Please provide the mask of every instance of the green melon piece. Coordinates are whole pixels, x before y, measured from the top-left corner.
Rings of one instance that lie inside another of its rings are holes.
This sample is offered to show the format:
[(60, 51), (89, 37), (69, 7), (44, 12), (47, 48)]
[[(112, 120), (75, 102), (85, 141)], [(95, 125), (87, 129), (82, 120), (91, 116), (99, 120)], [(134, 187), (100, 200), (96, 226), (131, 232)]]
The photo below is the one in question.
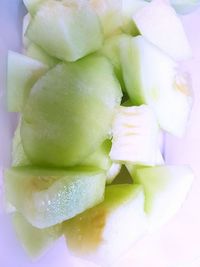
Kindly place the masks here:
[(136, 37), (128, 37), (123, 39), (120, 45), (121, 46), (120, 51), (123, 76), (127, 92), (131, 100), (134, 105), (148, 104), (154, 111), (161, 128), (177, 136), (182, 136), (187, 125), (188, 117), (190, 113), (192, 101), (192, 98), (190, 90), (190, 83), (188, 77), (179, 70), (177, 63), (172, 60), (171, 58), (149, 42), (142, 36)]
[(25, 49), (31, 44), (31, 40), (30, 42), (29, 38), (27, 38), (26, 33), (26, 31), (30, 23), (31, 19), (31, 15), (28, 13), (24, 16), (23, 20), (22, 33), (22, 41), (25, 48)]
[(99, 53), (109, 59), (112, 64), (113, 65), (116, 76), (118, 79), (123, 90), (124, 92), (125, 90), (125, 86), (124, 84), (122, 72), (120, 58), (120, 43), (122, 39), (127, 37), (126, 36), (125, 34), (120, 34), (112, 36), (111, 37), (106, 39), (102, 48), (100, 49)]
[(155, 167), (140, 167), (135, 169), (133, 178), (135, 183), (143, 185), (145, 194), (145, 210), (149, 217), (149, 227), (151, 231), (160, 227), (171, 219), (177, 212), (180, 208), (186, 197), (191, 186), (193, 179), (193, 174), (190, 168), (186, 166), (159, 166)]
[(112, 67), (105, 58), (96, 56), (90, 56), (74, 63), (63, 63), (58, 65), (47, 73), (42, 79), (38, 81), (32, 90), (24, 111), (21, 130), (22, 142), (25, 152), (33, 163), (41, 165), (68, 166), (76, 165), (80, 163), (100, 146), (104, 140), (109, 137), (113, 118), (115, 111), (121, 100), (121, 91), (120, 86), (114, 75)]
[(40, 229), (33, 226), (19, 213), (17, 211), (13, 216), (12, 220), (14, 228), (16, 232), (17, 237), (21, 243), (23, 247), (27, 253), (31, 258), (37, 258), (43, 255), (48, 249), (55, 241), (57, 239), (61, 236), (62, 232), (62, 224), (60, 224), (50, 227), (44, 229)]
[(38, 45), (50, 55), (59, 59), (69, 61), (74, 61), (90, 53), (94, 52), (100, 48), (103, 40), (101, 28), (99, 20), (95, 12), (91, 9), (86, 1), (56, 1), (50, 0), (42, 5), (32, 20), (28, 28), (27, 33), (28, 38)]
[(106, 178), (104, 173), (96, 169), (87, 168), (61, 169), (43, 169), (31, 167), (16, 167), (10, 169), (5, 172), (5, 188), (7, 201), (11, 203), (27, 220), (30, 223), (34, 226), (40, 228), (46, 228), (73, 217), (78, 214), (96, 205), (102, 201), (104, 197), (105, 181)]
[(7, 79), (7, 96), (8, 110), (11, 112), (21, 112), (29, 95), (31, 89), (35, 82), (48, 71), (48, 67), (40, 62), (20, 54), (10, 51), (9, 50), (8, 56)]
[(39, 61), (50, 67), (54, 67), (55, 65), (59, 63), (59, 60), (50, 56), (41, 48), (37, 45), (33, 43), (32, 43), (27, 47), (26, 54), (27, 56)]
[(21, 124), (21, 119), (15, 131), (15, 132), (12, 143), (12, 166), (24, 166), (31, 165), (31, 163), (28, 158), (24, 151), (21, 140), (20, 130)]
[(67, 221), (63, 225), (63, 230), (66, 237), (67, 244), (72, 253), (76, 255), (96, 262), (105, 266), (112, 263), (134, 243), (139, 238), (146, 232), (146, 216), (144, 212), (144, 197), (143, 188), (139, 185), (113, 185), (106, 187), (104, 202), (93, 208)]

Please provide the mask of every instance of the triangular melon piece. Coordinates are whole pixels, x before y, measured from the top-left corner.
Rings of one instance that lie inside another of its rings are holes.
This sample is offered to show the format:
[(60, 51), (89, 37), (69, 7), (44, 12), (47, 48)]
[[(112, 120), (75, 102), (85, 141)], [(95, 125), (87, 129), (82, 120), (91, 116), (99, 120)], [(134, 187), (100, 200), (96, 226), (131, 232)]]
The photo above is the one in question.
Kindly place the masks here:
[(146, 216), (144, 212), (144, 195), (142, 186), (128, 184), (124, 185), (113, 185), (106, 187), (105, 198), (104, 202), (97, 206), (64, 223), (63, 228), (66, 238), (67, 244), (72, 253), (83, 258), (91, 260), (103, 265), (103, 266), (107, 266), (112, 263), (143, 235), (146, 232), (147, 226)]
[(7, 78), (7, 96), (8, 110), (11, 112), (21, 112), (29, 95), (31, 89), (35, 82), (42, 76), (47, 72), (48, 68), (49, 67), (38, 61), (17, 53), (15, 52), (9, 51), (8, 55)]
[(16, 212), (13, 216), (12, 220), (14, 228), (16, 232), (17, 237), (25, 250), (30, 257), (35, 259), (43, 255), (55, 241), (57, 239), (61, 236), (62, 232), (62, 224), (59, 224), (48, 228), (42, 229), (37, 228), (31, 225), (20, 213)]
[(152, 231), (160, 227), (164, 224), (168, 222), (177, 212), (181, 207), (188, 193), (192, 183), (193, 179), (193, 173), (189, 167), (185, 166), (171, 166), (165, 165), (167, 166), (145, 167), (139, 167), (134, 170), (133, 179), (135, 183), (140, 184), (144, 186), (145, 198), (145, 211), (147, 212), (149, 220), (149, 230)]
[(191, 48), (188, 41), (187, 37), (180, 19), (177, 15), (173, 8), (168, 4), (166, 2), (157, 0), (153, 0), (150, 4), (143, 8), (133, 15), (133, 19), (137, 26), (141, 34), (151, 42), (162, 50), (174, 59), (179, 60), (185, 60), (191, 58), (192, 54)]

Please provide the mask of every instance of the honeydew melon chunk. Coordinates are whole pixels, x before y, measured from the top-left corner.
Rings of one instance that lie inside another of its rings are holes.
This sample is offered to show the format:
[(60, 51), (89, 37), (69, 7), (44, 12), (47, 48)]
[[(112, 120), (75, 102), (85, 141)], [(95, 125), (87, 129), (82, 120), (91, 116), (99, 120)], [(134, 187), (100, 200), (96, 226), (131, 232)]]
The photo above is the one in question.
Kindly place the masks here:
[(94, 168), (79, 168), (77, 167), (73, 169), (43, 169), (31, 167), (15, 167), (6, 171), (5, 176), (5, 185), (7, 201), (8, 201), (26, 218), (29, 223), (38, 228), (46, 228), (62, 222), (73, 217), (89, 208), (93, 207), (103, 201), (104, 197), (105, 183), (105, 173)]
[(102, 47), (99, 52), (102, 55), (109, 59), (112, 64), (114, 68), (115, 73), (119, 81), (123, 91), (125, 91), (125, 87), (122, 74), (120, 58), (120, 43), (122, 39), (127, 37), (126, 36), (125, 34), (116, 34), (118, 35), (110, 36), (112, 37), (106, 39)]
[(8, 56), (7, 77), (7, 98), (8, 110), (11, 112), (21, 112), (29, 95), (31, 89), (35, 82), (42, 76), (47, 72), (48, 68), (49, 67), (38, 61), (17, 53), (9, 50)]
[(59, 63), (59, 60), (50, 56), (42, 49), (37, 45), (33, 43), (32, 43), (27, 47), (26, 54), (27, 56), (39, 61), (50, 67), (54, 67), (55, 65)]
[(65, 222), (63, 227), (66, 238), (67, 244), (72, 253), (79, 256), (96, 262), (103, 265), (107, 266), (112, 263), (146, 232), (146, 215), (144, 212), (144, 197), (143, 188), (139, 185), (126, 185), (113, 185), (106, 187), (105, 196), (105, 200), (99, 205)]
[(193, 174), (191, 170), (188, 166), (169, 166), (165, 165), (167, 166), (162, 166), (139, 168), (136, 169), (135, 174), (133, 178), (135, 183), (140, 184), (144, 186), (145, 198), (145, 210), (149, 217), (149, 230), (153, 231), (158, 228), (159, 228), (173, 217), (181, 207), (187, 195), (192, 183), (193, 179)]
[(37, 258), (43, 255), (54, 242), (57, 239), (61, 236), (62, 232), (62, 225), (60, 224), (50, 227), (44, 229), (40, 229), (33, 226), (19, 213), (17, 211), (13, 216), (12, 220), (14, 228), (16, 232), (17, 237), (21, 243), (23, 247), (27, 253), (31, 258)]
[(23, 0), (23, 2), (30, 14), (33, 15), (36, 13), (41, 4), (45, 3), (47, 0)]
[(31, 94), (27, 102), (24, 110), (21, 131), (22, 142), (25, 152), (33, 163), (40, 165), (69, 166), (76, 165), (80, 163), (100, 146), (105, 139), (109, 138), (113, 119), (116, 109), (120, 103), (122, 94), (120, 86), (115, 76), (111, 65), (106, 58), (98, 56), (88, 56), (74, 63), (61, 63), (51, 70), (40, 80), (36, 84), (32, 89)]
[(122, 15), (122, 0), (117, 0), (119, 1), (113, 0), (89, 0), (89, 2), (94, 11), (98, 14), (103, 29), (104, 37), (106, 38), (113, 35), (121, 32), (122, 22), (123, 24)]
[(101, 47), (103, 39), (99, 20), (95, 12), (91, 9), (86, 1), (56, 1), (50, 0), (43, 4), (35, 15), (30, 24), (27, 31), (27, 37), (42, 48), (50, 55), (59, 59), (67, 61), (75, 61), (97, 50)]
[(156, 118), (154, 113), (150, 107), (146, 105), (141, 106), (123, 107), (121, 106), (116, 114), (112, 129), (113, 133), (112, 145), (110, 154), (111, 160), (122, 163), (127, 163), (147, 165), (155, 165), (156, 161), (158, 146), (159, 129)]
[(127, 38), (122, 40), (120, 49), (123, 75), (127, 92), (132, 102), (137, 105), (148, 104), (153, 109), (155, 113), (161, 128), (177, 136), (181, 136), (184, 134), (191, 108), (192, 103), (191, 86), (188, 76), (181, 72), (178, 65), (168, 56), (141, 36), (130, 38)]
[(23, 146), (21, 140), (20, 130), (21, 124), (21, 120), (20, 120), (16, 129), (14, 135), (12, 143), (12, 165), (13, 167), (20, 166), (24, 166), (31, 165), (31, 163), (24, 151)]
[(172, 0), (170, 1), (173, 6), (178, 13), (183, 14), (187, 14), (194, 11), (198, 8), (199, 8), (200, 4), (200, 1), (198, 0)]
[(25, 48), (26, 48), (31, 44), (31, 40), (30, 42), (29, 38), (27, 38), (26, 33), (26, 31), (30, 23), (31, 19), (31, 15), (28, 13), (24, 16), (23, 20), (22, 37), (22, 41)]
[(133, 19), (141, 34), (151, 42), (162, 50), (170, 56), (176, 60), (186, 60), (191, 58), (192, 54), (190, 46), (182, 24), (180, 18), (176, 14), (173, 8), (168, 4), (163, 1), (153, 0), (153, 1), (133, 15)]

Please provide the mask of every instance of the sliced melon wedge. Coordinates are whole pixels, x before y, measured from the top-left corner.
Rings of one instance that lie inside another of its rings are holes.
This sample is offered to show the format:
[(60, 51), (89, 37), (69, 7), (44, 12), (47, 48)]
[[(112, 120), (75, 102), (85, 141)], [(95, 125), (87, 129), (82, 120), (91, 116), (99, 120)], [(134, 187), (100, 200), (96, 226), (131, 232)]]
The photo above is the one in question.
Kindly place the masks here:
[(43, 4), (33, 18), (27, 30), (27, 35), (29, 39), (38, 45), (50, 55), (59, 59), (69, 61), (74, 61), (83, 57), (90, 53), (94, 52), (101, 47), (103, 39), (100, 23), (96, 14), (88, 5), (87, 1), (58, 1), (50, 0)]
[(35, 82), (42, 76), (47, 72), (48, 68), (49, 67), (38, 61), (17, 53), (15, 52), (9, 51), (8, 55), (7, 84), (7, 96), (8, 110), (11, 112), (21, 112), (29, 95), (31, 89)]
[(158, 1), (154, 0), (145, 7), (141, 9), (133, 15), (133, 19), (141, 34), (146, 38), (152, 43), (162, 50), (174, 59), (177, 60), (186, 60), (192, 57), (192, 53), (191, 48), (180, 19), (176, 14), (174, 10), (169, 4), (164, 1)]
[(61, 236), (62, 232), (62, 224), (60, 224), (50, 227), (44, 229), (40, 229), (33, 226), (19, 213), (17, 212), (13, 214), (13, 220), (12, 220), (17, 237), (21, 243), (23, 247), (27, 253), (31, 258), (38, 258), (44, 254), (55, 241), (57, 239)]
[(68, 170), (56, 169), (45, 169), (26, 167), (19, 167), (17, 168), (12, 168), (6, 171), (5, 176), (5, 184), (7, 201), (11, 203), (27, 220), (30, 223), (34, 226), (40, 228), (46, 228), (73, 217), (89, 208), (94, 206), (103, 201), (104, 196), (105, 182), (106, 178), (105, 174), (98, 170), (87, 168), (77, 168)]
[(140, 184), (144, 186), (145, 198), (145, 210), (149, 217), (149, 230), (153, 231), (160, 227), (171, 219), (177, 212), (181, 207), (188, 193), (192, 183), (193, 179), (193, 174), (190, 168), (186, 166), (159, 166), (155, 167), (147, 167), (135, 168), (133, 178), (135, 183)]
[(177, 136), (181, 136), (184, 134), (191, 108), (192, 103), (191, 86), (189, 77), (180, 71), (178, 64), (156, 47), (149, 42), (142, 36), (134, 37), (133, 38), (129, 37), (123, 39), (121, 43), (121, 59), (124, 82), (125, 82), (127, 92), (133, 104), (140, 105), (145, 103), (149, 105), (154, 111), (161, 128)]
[(146, 232), (147, 223), (144, 211), (144, 194), (141, 186), (128, 184), (126, 185), (111, 185), (106, 188), (105, 199), (101, 204), (87, 211), (72, 219), (65, 222), (63, 226), (64, 232), (68, 246), (72, 253), (82, 257), (96, 262), (103, 265), (107, 266), (112, 263)]

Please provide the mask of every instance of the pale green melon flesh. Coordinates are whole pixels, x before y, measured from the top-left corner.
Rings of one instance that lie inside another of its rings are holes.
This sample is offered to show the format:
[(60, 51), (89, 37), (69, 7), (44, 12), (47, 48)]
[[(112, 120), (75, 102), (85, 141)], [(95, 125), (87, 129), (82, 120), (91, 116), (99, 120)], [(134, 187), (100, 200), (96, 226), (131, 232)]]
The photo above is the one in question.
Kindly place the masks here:
[(7, 96), (8, 110), (11, 112), (20, 112), (22, 111), (31, 89), (35, 82), (42, 76), (47, 72), (48, 68), (49, 67), (38, 61), (17, 53), (9, 51), (8, 56), (7, 79)]
[(25, 152), (33, 163), (41, 165), (68, 166), (76, 165), (80, 163), (88, 156), (96, 150), (109, 135), (115, 111), (121, 100), (121, 89), (119, 84), (114, 75), (112, 67), (105, 58), (96, 56), (90, 56), (74, 63), (63, 63), (58, 65), (47, 73), (42, 79), (37, 82), (32, 91), (24, 110), (21, 131), (22, 142)]
[(17, 168), (12, 168), (6, 171), (5, 176), (5, 184), (7, 201), (9, 201), (33, 226), (40, 228), (46, 228), (73, 217), (78, 214), (96, 205), (102, 201), (104, 197), (105, 181), (106, 177), (105, 174), (97, 170), (89, 168), (78, 168), (65, 170), (59, 169), (42, 169), (27, 167), (19, 167)]
[(43, 255), (54, 242), (57, 239), (61, 236), (62, 232), (62, 225), (60, 224), (48, 228), (42, 229), (40, 229), (32, 226), (20, 213), (16, 212), (13, 216), (12, 220), (17, 237), (25, 250), (31, 258), (37, 258)]
[(144, 186), (145, 196), (145, 210), (149, 216), (149, 227), (151, 231), (160, 227), (171, 219), (180, 208), (191, 186), (193, 179), (193, 174), (190, 168), (186, 166), (175, 166), (170, 166), (144, 167), (137, 167), (134, 171), (134, 175), (133, 177), (134, 183), (140, 184)]
[(39, 9), (40, 5), (46, 2), (48, 0), (23, 0), (24, 4), (31, 15), (34, 15), (37, 11)]
[(66, 238), (69, 249), (75, 254), (87, 259), (91, 259), (99, 263), (110, 263), (118, 257), (122, 253), (144, 233), (146, 228), (146, 217), (143, 210), (144, 198), (142, 187), (137, 185), (112, 185), (107, 187), (106, 186), (105, 196), (105, 200), (99, 205), (65, 222), (63, 226), (63, 230)]
[(69, 61), (74, 61), (90, 53), (94, 52), (100, 48), (103, 40), (100, 23), (96, 14), (89, 6), (86, 1), (75, 1), (71, 3), (67, 1), (62, 2), (50, 0), (42, 5), (31, 21), (27, 31), (28, 38), (46, 51), (50, 55), (59, 59)]

